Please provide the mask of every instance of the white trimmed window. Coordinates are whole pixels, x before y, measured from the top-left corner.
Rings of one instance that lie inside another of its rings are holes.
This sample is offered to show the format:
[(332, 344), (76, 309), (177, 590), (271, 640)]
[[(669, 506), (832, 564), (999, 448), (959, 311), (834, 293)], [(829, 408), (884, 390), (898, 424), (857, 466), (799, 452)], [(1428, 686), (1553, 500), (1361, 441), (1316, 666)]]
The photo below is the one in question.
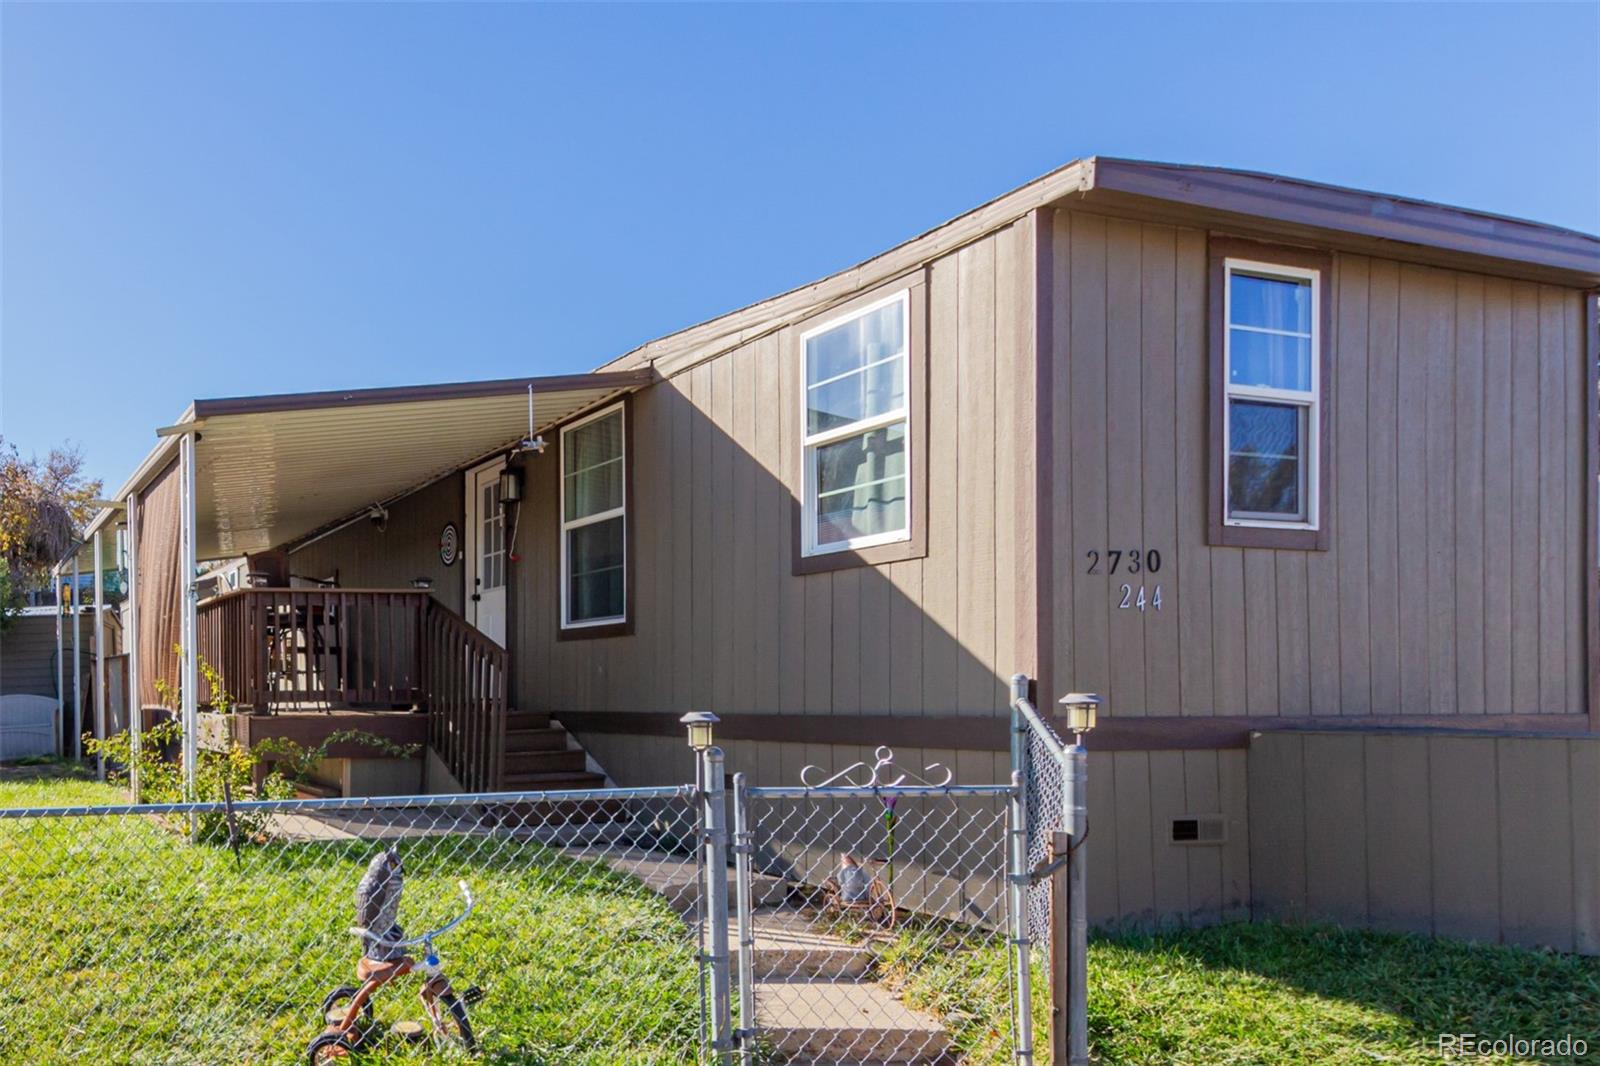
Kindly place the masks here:
[(569, 629), (620, 623), (626, 618), (626, 473), (624, 408), (619, 403), (563, 428), (560, 437), (562, 470), (561, 545), (562, 626)]
[(802, 554), (812, 556), (910, 539), (910, 296), (904, 291), (823, 323), (801, 335), (804, 404), (802, 408), (804, 496), (802, 527)]
[(1319, 524), (1321, 385), (1321, 271), (1228, 257), (1224, 264), (1224, 356), (1225, 360), (1224, 477), (1225, 521), (1227, 525), (1316, 530)]

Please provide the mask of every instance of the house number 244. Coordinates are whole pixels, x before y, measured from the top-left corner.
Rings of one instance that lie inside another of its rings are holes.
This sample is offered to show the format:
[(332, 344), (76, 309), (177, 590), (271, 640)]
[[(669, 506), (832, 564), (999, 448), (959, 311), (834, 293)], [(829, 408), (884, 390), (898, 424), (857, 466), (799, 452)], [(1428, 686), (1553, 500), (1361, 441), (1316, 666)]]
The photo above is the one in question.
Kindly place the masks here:
[[(1162, 562), (1161, 555), (1158, 549), (1130, 548), (1122, 549), (1091, 550), (1085, 553), (1088, 564), (1086, 572), (1091, 575), (1103, 573), (1114, 575), (1120, 572), (1130, 575), (1143, 574), (1155, 575), (1160, 571)], [(1162, 607), (1162, 586), (1157, 584), (1150, 588), (1141, 583), (1136, 587), (1129, 581), (1120, 584), (1119, 609), (1136, 609), (1142, 612), (1149, 608), (1160, 611)]]

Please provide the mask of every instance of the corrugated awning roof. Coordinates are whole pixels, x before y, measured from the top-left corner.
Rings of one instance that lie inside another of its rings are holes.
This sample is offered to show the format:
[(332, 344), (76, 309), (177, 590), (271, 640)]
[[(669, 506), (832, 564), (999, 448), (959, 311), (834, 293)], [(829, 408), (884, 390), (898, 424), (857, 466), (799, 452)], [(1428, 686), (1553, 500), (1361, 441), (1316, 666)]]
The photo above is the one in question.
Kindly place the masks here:
[[(117, 499), (138, 490), (178, 456), (177, 438), (191, 428), (195, 429), (197, 558), (225, 558), (288, 544), (402, 496), (442, 476), (512, 447), (529, 432), (528, 389), (533, 388), (533, 429), (537, 433), (654, 380), (650, 372), (630, 371), (553, 377), (196, 401), (119, 491)], [(116, 518), (116, 511), (104, 510), (91, 522), (90, 531)]]

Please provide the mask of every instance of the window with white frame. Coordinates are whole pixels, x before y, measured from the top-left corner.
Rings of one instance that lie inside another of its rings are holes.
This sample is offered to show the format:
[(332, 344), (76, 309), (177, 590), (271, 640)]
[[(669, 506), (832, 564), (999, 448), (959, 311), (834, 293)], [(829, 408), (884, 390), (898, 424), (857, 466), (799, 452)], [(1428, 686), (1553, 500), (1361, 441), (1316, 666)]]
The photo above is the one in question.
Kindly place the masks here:
[(626, 615), (626, 473), (624, 408), (619, 404), (585, 418), (561, 430), (562, 491), (561, 525), (562, 626), (568, 629), (623, 622)]
[(804, 555), (816, 555), (906, 540), (910, 538), (910, 297), (903, 291), (810, 329), (802, 335), (804, 504), (802, 537)]
[(1321, 271), (1228, 257), (1224, 264), (1225, 454), (1224, 475), (1225, 522), (1230, 525), (1317, 529), (1319, 518), (1319, 449), (1321, 409)]

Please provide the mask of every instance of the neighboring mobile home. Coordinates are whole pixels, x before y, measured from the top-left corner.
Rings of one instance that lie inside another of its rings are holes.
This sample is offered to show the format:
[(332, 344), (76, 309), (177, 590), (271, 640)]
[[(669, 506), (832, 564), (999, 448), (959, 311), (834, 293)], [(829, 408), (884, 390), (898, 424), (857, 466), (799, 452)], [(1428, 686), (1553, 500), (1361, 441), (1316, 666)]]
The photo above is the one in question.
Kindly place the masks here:
[(633, 785), (682, 779), (681, 712), (714, 710), (731, 765), (761, 782), (795, 782), (804, 763), (846, 763), (876, 743), (980, 781), (1006, 772), (1008, 677), (1035, 676), (1042, 704), (1072, 688), (1107, 698), (1091, 747), (1092, 908), (1098, 921), (1208, 921), (1253, 913), (1301, 915), (1600, 951), (1600, 631), (1597, 613), (1596, 300), (1600, 239), (1459, 209), (1251, 173), (1096, 158), (1075, 162), (854, 268), (630, 351), (585, 376), (195, 402), (123, 489), (138, 527), (141, 687), (174, 668), (183, 464), (193, 463), (196, 559), (248, 554), (274, 576), (202, 606), (199, 639), (253, 704), (418, 702), (417, 662), (473, 660), (495, 683), (428, 708), (434, 720), (490, 722), (464, 749), (440, 728), (429, 779), (486, 787), (610, 779)]

